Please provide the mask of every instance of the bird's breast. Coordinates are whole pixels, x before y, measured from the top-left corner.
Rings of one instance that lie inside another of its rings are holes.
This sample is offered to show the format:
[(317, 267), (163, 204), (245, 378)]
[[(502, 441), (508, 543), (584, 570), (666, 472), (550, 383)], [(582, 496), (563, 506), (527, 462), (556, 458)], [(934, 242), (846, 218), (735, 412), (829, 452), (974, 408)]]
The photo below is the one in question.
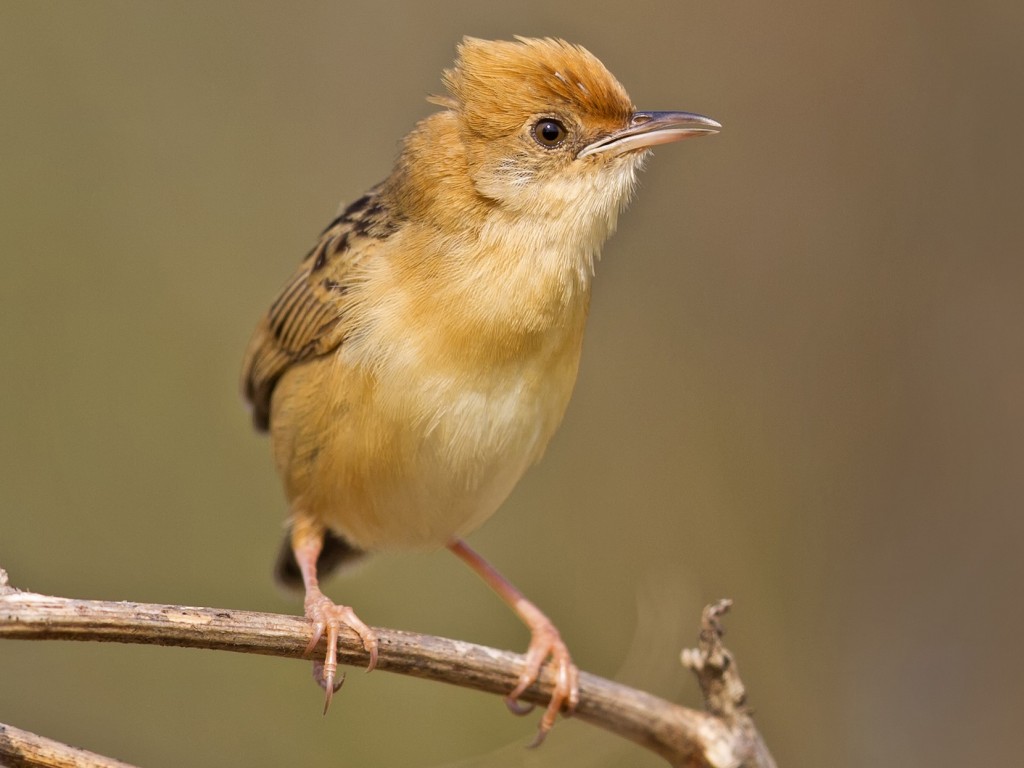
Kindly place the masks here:
[[(587, 306), (585, 294), (577, 302), (556, 302), (559, 310), (537, 309), (525, 319), (512, 297), (481, 303), (472, 296), (436, 296), (432, 302), (398, 284), (370, 302), (359, 333), (341, 346), (334, 357), (297, 370), (280, 382), (274, 408), (282, 414), (291, 411), (295, 418), (273, 419), (292, 424), (275, 429), (291, 447), (278, 455), (292, 496), (357, 546), (369, 550), (430, 548), (439, 546), (476, 528), (500, 506), (528, 467), (540, 457), (563, 416), (575, 382)], [(290, 393), (306, 393), (290, 399)]]
[(416, 549), (442, 546), (454, 537), (466, 535), (496, 511), (529, 466), (539, 458), (562, 417), (574, 384), (575, 366), (568, 362), (541, 370), (529, 364), (483, 376), (467, 377), (463, 370), (445, 370), (434, 366), (396, 367), (338, 391), (332, 396), (345, 405), (332, 409), (341, 416), (337, 423), (325, 425), (322, 448), (315, 458), (310, 498), (315, 500), (316, 513), (356, 545), (367, 550)]

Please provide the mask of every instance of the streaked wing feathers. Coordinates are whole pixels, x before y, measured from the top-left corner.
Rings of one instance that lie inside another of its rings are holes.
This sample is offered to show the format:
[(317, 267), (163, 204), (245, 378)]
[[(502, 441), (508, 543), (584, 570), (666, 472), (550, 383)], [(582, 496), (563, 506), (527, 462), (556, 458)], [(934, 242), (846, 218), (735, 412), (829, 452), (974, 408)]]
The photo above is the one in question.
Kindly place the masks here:
[(378, 199), (378, 189), (374, 190), (347, 207), (324, 231), (317, 245), (309, 254), (258, 325), (247, 350), (242, 373), (242, 391), (252, 410), (254, 425), (265, 432), (269, 426), (271, 397), (278, 380), (292, 366), (331, 352), (341, 344), (346, 334), (346, 326), (343, 319), (353, 268), (372, 248), (372, 241), (387, 238), (397, 228)]

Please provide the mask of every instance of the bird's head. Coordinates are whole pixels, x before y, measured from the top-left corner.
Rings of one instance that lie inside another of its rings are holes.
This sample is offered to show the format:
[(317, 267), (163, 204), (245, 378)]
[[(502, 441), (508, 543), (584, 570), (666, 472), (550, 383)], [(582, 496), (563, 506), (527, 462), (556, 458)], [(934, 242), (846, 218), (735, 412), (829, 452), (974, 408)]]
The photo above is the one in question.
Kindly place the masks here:
[(560, 40), (518, 38), (514, 41), (486, 41), (468, 37), (460, 44), (455, 65), (443, 74), (449, 95), (432, 99), (454, 113), (470, 176), (478, 193), (518, 213), (563, 216), (570, 210), (574, 218), (588, 218), (588, 212), (607, 219), (612, 227), (618, 210), (629, 200), (638, 168), (651, 146), (717, 132), (721, 125), (706, 117), (684, 112), (637, 112), (624, 88), (596, 57), (583, 48)]

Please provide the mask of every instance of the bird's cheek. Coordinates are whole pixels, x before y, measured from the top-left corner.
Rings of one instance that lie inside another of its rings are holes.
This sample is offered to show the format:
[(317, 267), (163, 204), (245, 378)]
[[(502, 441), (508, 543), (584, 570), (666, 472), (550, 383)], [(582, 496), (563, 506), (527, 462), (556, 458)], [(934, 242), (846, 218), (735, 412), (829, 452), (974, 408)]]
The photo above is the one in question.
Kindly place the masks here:
[(514, 209), (518, 209), (528, 195), (535, 176), (531, 168), (514, 158), (504, 158), (478, 164), (472, 171), (471, 176), (477, 192), (487, 198), (501, 203)]

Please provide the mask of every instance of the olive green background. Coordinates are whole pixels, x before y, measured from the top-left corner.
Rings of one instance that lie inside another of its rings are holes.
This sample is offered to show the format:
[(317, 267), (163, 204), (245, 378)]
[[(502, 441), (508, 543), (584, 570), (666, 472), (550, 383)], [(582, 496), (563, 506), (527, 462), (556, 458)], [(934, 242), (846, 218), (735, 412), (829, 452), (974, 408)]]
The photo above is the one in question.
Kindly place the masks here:
[[(49, 594), (300, 613), (301, 601), (278, 591), (269, 579), (285, 509), (265, 439), (252, 433), (235, 384), (249, 331), (336, 208), (387, 174), (400, 137), (423, 115), (461, 36), (554, 35), (584, 44), (609, 65), (641, 108), (698, 110), (725, 124), (720, 136), (658, 149), (600, 264), (579, 385), (564, 425), (542, 462), (472, 542), (558, 621), (581, 667), (692, 705), (699, 699), (677, 651), (695, 640), (700, 606), (723, 595), (737, 602), (726, 623), (761, 727), (781, 766), (1009, 765), (1020, 757), (1024, 467), (1024, 164), (1022, 158), (1024, 7), (1018, 0), (834, 4), (748, 2), (490, 3), (445, 1), (430, 3), (3, 3), (0, 7), (0, 558), (15, 585)], [(511, 718), (497, 698), (391, 675), (353, 673), (326, 719), (307, 663), (191, 650), (13, 641), (0, 643), (0, 720), (143, 766), (656, 766), (654, 757), (578, 722), (560, 724), (542, 750), (525, 751), (537, 718)], [(326, 588), (371, 623), (521, 649), (528, 638), (511, 613), (453, 556), (438, 554), (379, 558)]]

